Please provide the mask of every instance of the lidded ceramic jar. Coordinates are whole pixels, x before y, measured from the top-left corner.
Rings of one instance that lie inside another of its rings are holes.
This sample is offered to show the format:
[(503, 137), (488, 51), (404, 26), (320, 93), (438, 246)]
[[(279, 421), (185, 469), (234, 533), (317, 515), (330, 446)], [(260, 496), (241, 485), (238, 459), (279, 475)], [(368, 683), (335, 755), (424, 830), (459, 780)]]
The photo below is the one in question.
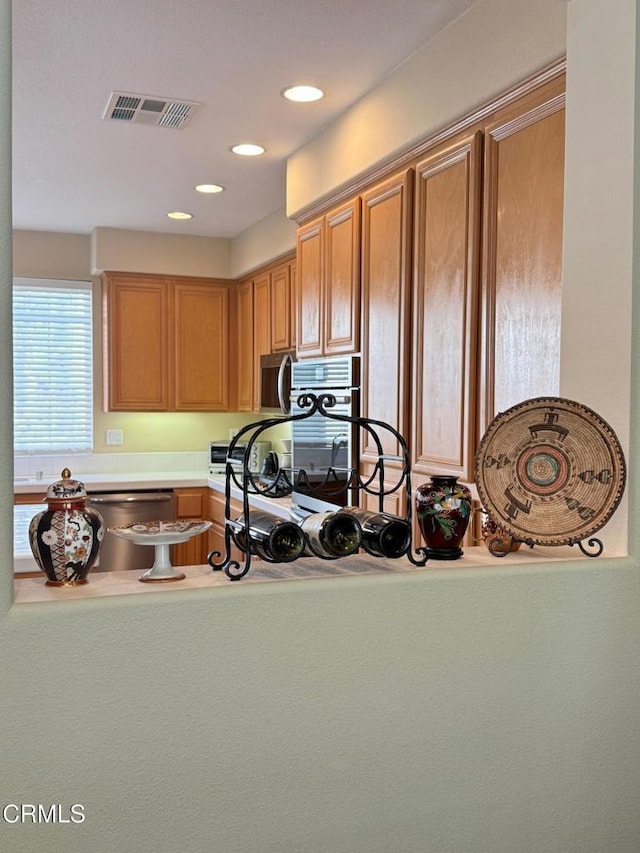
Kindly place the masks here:
[(104, 523), (100, 513), (87, 506), (87, 495), (84, 484), (78, 480), (72, 479), (70, 470), (66, 467), (61, 474), (62, 479), (48, 486), (45, 498), (48, 508), (32, 518), (29, 528), (29, 540), (31, 549), (39, 567), (47, 576), (46, 584), (53, 586), (73, 586), (87, 583), (87, 576), (95, 562), (104, 536)]

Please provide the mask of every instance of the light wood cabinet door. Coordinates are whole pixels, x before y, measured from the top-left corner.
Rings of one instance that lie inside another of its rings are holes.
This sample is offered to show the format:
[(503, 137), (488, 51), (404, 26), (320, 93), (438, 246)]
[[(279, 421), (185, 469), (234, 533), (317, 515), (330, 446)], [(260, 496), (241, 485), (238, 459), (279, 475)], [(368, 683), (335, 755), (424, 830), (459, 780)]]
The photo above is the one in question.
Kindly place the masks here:
[(359, 345), (360, 303), (360, 199), (357, 198), (300, 228), (297, 239), (297, 285), (295, 289), (297, 301), (297, 353), (299, 358), (358, 352)]
[(290, 297), (289, 304), (290, 326), (290, 345), (292, 350), (296, 350), (297, 328), (297, 265), (295, 261), (289, 263), (290, 273)]
[(254, 411), (254, 344), (253, 319), (254, 315), (253, 300), (253, 281), (245, 281), (238, 286), (237, 344), (236, 348), (237, 366), (237, 403), (239, 411)]
[(437, 149), (416, 166), (413, 307), (412, 446), (411, 458), (412, 468), (416, 472), (456, 475), (467, 481), (472, 479), (475, 448), (476, 371), (479, 259), (482, 133), (478, 131), (464, 136)]
[(360, 199), (357, 198), (327, 215), (325, 219), (324, 318), (323, 353), (327, 355), (358, 352), (359, 346), (360, 296)]
[(534, 92), (512, 107), (496, 115), (494, 122), (486, 127), (484, 165), (483, 234), (480, 402), (479, 426), (481, 435), (497, 413), (531, 397), (559, 394), (559, 376), (563, 222), (564, 155), (564, 77)]
[(105, 409), (112, 411), (228, 411), (230, 404), (229, 357), (229, 325), (230, 303), (229, 286), (210, 280), (183, 278), (175, 279), (155, 276), (108, 272), (103, 274), (103, 298), (105, 394)]
[(229, 294), (228, 287), (205, 284), (175, 283), (174, 288), (175, 391), (174, 408), (179, 411), (229, 411)]
[[(391, 514), (403, 517), (407, 516), (407, 506), (406, 502), (407, 490), (405, 485), (399, 486), (402, 470), (389, 468), (385, 472), (385, 478), (382, 485), (383, 493), (382, 510)], [(359, 491), (359, 505), (363, 508), (375, 512), (380, 512), (380, 501), (378, 491), (380, 487), (379, 478), (371, 482), (371, 488), (375, 490), (377, 494), (371, 494), (363, 490)], [(374, 475), (374, 463), (363, 461), (360, 470), (361, 475), (368, 480)]]
[(264, 273), (253, 280), (253, 343), (254, 365), (253, 390), (253, 406), (257, 412), (260, 408), (260, 357), (271, 353), (271, 273)]
[[(176, 520), (203, 520), (208, 518), (208, 497), (209, 489), (205, 487), (196, 487), (188, 488), (174, 488), (176, 515)], [(174, 566), (201, 565), (205, 563), (208, 552), (208, 540), (207, 531), (182, 543), (171, 546), (171, 561)]]
[[(362, 195), (362, 221), (362, 414), (366, 417), (382, 421), (393, 427), (408, 440), (409, 412), (409, 387), (408, 380), (410, 351), (409, 288), (411, 237), (410, 231), (413, 178), (413, 170), (407, 169), (393, 176)], [(376, 461), (379, 452), (367, 432), (363, 431), (361, 441), (361, 458), (365, 461)], [(399, 457), (402, 448), (390, 432), (385, 431), (380, 437), (384, 454)], [(392, 467), (401, 465), (400, 461), (387, 463)]]
[(291, 274), (289, 263), (276, 267), (271, 273), (271, 351), (274, 352), (290, 350), (292, 345), (291, 310)]
[[(225, 493), (209, 488), (208, 501), (208, 516), (212, 523), (208, 538), (208, 553), (215, 551), (221, 556), (215, 559), (219, 562), (226, 557), (225, 544)], [(232, 498), (230, 502), (230, 517), (236, 519), (242, 515), (243, 507), (241, 502)], [(239, 562), (244, 559), (244, 555), (232, 544), (231, 557)]]
[(297, 238), (297, 286), (296, 290), (297, 312), (297, 335), (296, 348), (299, 357), (308, 357), (321, 356), (323, 351), (324, 307), (323, 291), (324, 285), (324, 219), (320, 218), (298, 229)]
[(172, 294), (165, 279), (123, 274), (103, 275), (103, 306), (104, 328), (105, 409), (115, 411), (167, 411), (171, 407), (173, 375), (172, 368), (173, 325), (172, 320)]

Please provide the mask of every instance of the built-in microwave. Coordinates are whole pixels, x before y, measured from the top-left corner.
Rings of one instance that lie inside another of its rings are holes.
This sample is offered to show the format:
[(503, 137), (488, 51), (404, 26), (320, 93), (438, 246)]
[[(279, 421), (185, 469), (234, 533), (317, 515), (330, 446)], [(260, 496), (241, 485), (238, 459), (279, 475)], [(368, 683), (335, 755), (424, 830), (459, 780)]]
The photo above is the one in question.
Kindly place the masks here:
[(295, 355), (291, 352), (260, 356), (260, 412), (267, 414), (290, 414), (291, 377), (292, 365)]
[[(230, 453), (230, 441), (219, 441), (217, 442), (210, 442), (208, 447), (209, 469), (209, 474), (222, 474), (226, 472), (226, 465), (228, 456), (240, 466), (244, 463), (246, 444), (237, 444)], [(252, 446), (248, 469), (253, 472), (260, 472), (266, 457), (271, 449), (271, 441), (255, 441)]]

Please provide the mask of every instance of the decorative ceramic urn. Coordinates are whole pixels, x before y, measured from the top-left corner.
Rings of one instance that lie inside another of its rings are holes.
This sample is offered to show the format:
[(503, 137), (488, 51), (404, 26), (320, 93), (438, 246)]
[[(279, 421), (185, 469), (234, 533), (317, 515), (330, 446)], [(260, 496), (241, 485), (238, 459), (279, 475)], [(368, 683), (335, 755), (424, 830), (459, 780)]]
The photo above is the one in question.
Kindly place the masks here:
[(87, 494), (83, 483), (71, 478), (71, 471), (65, 467), (61, 474), (62, 479), (50, 485), (45, 498), (49, 507), (32, 518), (29, 529), (30, 546), (39, 568), (47, 575), (46, 585), (54, 586), (73, 586), (87, 583), (87, 576), (97, 558), (104, 534), (104, 522), (99, 513), (87, 506)]
[(471, 494), (467, 487), (458, 483), (455, 476), (434, 476), (429, 483), (417, 487), (415, 495), (415, 504), (418, 523), (426, 545), (427, 558), (449, 560), (460, 558), (463, 552), (460, 546), (469, 523), (472, 503)]

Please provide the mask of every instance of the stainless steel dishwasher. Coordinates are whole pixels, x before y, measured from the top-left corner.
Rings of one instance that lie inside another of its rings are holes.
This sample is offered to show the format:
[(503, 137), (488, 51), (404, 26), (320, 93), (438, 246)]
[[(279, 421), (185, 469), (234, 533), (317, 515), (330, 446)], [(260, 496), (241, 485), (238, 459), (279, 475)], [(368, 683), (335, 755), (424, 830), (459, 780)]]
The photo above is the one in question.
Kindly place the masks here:
[(139, 545), (106, 532), (109, 527), (113, 527), (159, 520), (166, 521), (175, 519), (175, 499), (172, 489), (123, 492), (94, 492), (88, 494), (88, 504), (102, 515), (105, 526), (105, 534), (97, 563), (92, 571), (116, 571), (134, 569), (147, 569), (152, 566), (154, 559), (154, 548), (147, 546)]

